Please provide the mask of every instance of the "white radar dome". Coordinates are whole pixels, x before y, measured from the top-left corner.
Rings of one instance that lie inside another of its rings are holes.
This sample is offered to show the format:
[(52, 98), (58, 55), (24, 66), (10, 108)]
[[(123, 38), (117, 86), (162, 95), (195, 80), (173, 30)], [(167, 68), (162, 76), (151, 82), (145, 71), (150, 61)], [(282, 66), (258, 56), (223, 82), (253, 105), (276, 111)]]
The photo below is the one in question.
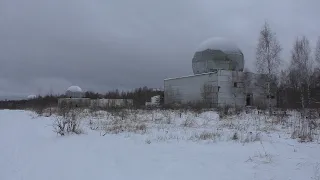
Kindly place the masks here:
[(192, 66), (194, 74), (199, 74), (211, 72), (220, 69), (236, 71), (243, 71), (244, 67), (244, 57), (242, 52), (234, 42), (225, 38), (219, 37), (215, 37), (206, 40), (200, 44), (196, 51), (192, 60)]

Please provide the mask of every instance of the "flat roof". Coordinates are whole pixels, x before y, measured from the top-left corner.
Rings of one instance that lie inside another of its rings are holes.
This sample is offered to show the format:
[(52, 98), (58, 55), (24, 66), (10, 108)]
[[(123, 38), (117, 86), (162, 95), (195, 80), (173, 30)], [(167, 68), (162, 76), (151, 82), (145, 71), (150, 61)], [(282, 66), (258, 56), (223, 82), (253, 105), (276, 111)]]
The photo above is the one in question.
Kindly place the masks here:
[(217, 71), (211, 72), (206, 73), (198, 74), (191, 75), (178, 77), (172, 78), (168, 78), (164, 79), (164, 81), (178, 79), (186, 78), (191, 77), (200, 76), (213, 74), (217, 74), (218, 70)]

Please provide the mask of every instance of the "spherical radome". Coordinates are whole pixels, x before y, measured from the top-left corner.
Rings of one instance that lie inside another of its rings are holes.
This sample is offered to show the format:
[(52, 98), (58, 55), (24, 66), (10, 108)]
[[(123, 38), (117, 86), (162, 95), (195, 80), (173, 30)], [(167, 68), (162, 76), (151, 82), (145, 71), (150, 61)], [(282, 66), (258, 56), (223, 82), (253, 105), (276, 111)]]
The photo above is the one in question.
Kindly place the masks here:
[(26, 99), (36, 99), (38, 97), (35, 95), (30, 95), (26, 97), (28, 98)]
[(82, 89), (78, 86), (70, 86), (67, 90), (67, 91), (74, 92), (82, 92)]
[(67, 89), (66, 94), (66, 96), (69, 98), (81, 98), (85, 95), (84, 94), (82, 90), (79, 86), (71, 86)]
[(192, 66), (194, 74), (207, 73), (219, 69), (229, 70), (236, 71), (243, 71), (244, 67), (244, 57), (242, 52), (235, 43), (227, 39), (219, 37), (215, 37), (207, 40), (200, 44), (196, 51), (192, 60)]

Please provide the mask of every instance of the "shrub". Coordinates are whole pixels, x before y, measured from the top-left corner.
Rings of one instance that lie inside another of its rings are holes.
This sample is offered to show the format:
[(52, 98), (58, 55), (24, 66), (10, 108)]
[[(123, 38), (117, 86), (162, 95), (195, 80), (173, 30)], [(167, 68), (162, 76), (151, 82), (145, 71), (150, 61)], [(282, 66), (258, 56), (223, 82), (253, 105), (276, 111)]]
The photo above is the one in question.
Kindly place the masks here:
[(239, 138), (237, 132), (235, 132), (232, 137), (232, 140), (238, 140)]
[(260, 141), (261, 139), (261, 135), (262, 134), (258, 133), (249, 132), (246, 136), (242, 141), (244, 142), (242, 143), (247, 143), (251, 142)]
[(230, 109), (231, 107), (227, 105), (226, 106), (220, 107), (219, 106), (217, 110), (220, 118), (221, 119), (222, 119), (229, 115), (230, 115)]
[(163, 115), (165, 118), (165, 123), (167, 124), (171, 124), (172, 122), (172, 120), (171, 111), (163, 111)]
[(183, 122), (181, 125), (184, 127), (193, 127), (197, 124), (196, 123), (192, 116), (189, 115)]
[(138, 123), (140, 124), (126, 123), (121, 123), (119, 124), (115, 124), (107, 125), (105, 128), (105, 134), (103, 136), (109, 133), (115, 134), (124, 133), (122, 132), (127, 132), (142, 133), (142, 134), (146, 133), (147, 128), (146, 124)]
[(63, 117), (57, 117), (53, 124), (54, 132), (55, 132), (59, 135), (64, 136), (68, 134), (82, 134), (83, 132), (83, 131), (80, 127), (80, 121), (77, 116), (77, 112), (75, 111), (73, 111), (68, 114), (67, 114)]
[(202, 133), (193, 135), (190, 139), (193, 140), (211, 140), (215, 141), (222, 136), (221, 135), (221, 134), (216, 132), (212, 132), (204, 131)]
[(299, 124), (294, 125), (294, 128), (292, 133), (291, 136), (292, 139), (296, 139), (299, 138), (299, 142), (309, 142), (313, 141), (313, 131), (314, 129), (312, 125), (313, 124), (311, 120), (304, 118), (299, 118), (298, 123)]

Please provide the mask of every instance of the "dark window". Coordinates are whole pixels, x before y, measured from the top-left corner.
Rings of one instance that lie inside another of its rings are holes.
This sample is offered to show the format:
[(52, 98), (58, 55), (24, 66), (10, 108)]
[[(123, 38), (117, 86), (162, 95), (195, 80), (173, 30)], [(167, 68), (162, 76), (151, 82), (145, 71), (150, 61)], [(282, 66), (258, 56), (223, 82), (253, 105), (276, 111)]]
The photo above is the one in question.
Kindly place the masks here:
[[(275, 99), (275, 96), (271, 95), (270, 98), (271, 99)], [(268, 100), (269, 99), (269, 95), (267, 95)]]
[(237, 82), (234, 82), (234, 87), (238, 87), (238, 86)]

